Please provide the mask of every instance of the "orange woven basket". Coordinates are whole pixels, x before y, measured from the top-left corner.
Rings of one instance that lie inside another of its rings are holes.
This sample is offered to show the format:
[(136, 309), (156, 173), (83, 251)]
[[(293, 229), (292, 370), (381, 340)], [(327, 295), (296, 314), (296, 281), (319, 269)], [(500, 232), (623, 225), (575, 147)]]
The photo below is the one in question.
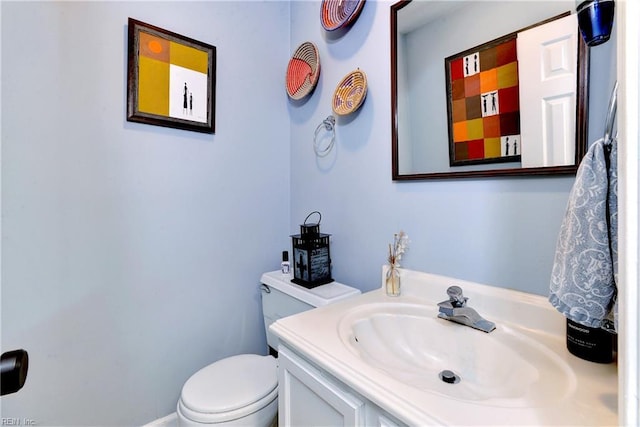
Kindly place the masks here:
[(346, 115), (354, 112), (361, 106), (365, 99), (367, 92), (367, 79), (365, 73), (358, 69), (355, 71), (351, 72), (345, 76), (334, 91), (332, 107), (334, 112), (339, 115)]
[(287, 93), (289, 97), (295, 100), (300, 100), (312, 92), (318, 81), (320, 73), (320, 63), (318, 51), (315, 45), (310, 42), (304, 42), (295, 51), (288, 65), (285, 81)]
[(321, 4), (321, 24), (326, 31), (332, 31), (349, 26), (351, 24), (357, 19), (364, 5), (365, 0), (323, 0)]

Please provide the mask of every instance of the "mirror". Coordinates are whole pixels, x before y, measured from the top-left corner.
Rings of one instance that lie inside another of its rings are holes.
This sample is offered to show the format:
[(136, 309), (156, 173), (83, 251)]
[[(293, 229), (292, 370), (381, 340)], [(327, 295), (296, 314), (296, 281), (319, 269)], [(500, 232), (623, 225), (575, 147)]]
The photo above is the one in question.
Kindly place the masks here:
[[(395, 2), (391, 7), (392, 178), (397, 181), (406, 180), (574, 174), (587, 147), (588, 49), (579, 34), (576, 15), (571, 13), (576, 1), (497, 1), (493, 2), (432, 0)], [(484, 58), (504, 57), (505, 46), (513, 46), (511, 62), (490, 62)], [(564, 80), (563, 87), (548, 91), (544, 82)], [(502, 77), (505, 69), (511, 69), (508, 85)]]

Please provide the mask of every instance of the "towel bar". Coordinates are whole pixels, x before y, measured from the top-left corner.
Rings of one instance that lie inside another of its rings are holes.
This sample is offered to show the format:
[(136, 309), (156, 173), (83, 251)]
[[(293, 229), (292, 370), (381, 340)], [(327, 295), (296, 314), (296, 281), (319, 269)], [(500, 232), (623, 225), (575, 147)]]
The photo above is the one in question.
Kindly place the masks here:
[(610, 98), (608, 112), (605, 124), (604, 143), (609, 144), (612, 138), (612, 134), (616, 116), (617, 104), (617, 96), (618, 82), (616, 81)]

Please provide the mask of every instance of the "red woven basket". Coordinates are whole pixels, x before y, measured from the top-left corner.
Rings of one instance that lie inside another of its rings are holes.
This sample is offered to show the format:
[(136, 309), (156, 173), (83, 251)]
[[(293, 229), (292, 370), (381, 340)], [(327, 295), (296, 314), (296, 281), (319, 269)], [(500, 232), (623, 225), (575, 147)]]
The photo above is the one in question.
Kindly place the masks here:
[(295, 51), (288, 65), (285, 81), (287, 93), (292, 99), (297, 100), (302, 99), (313, 91), (318, 81), (320, 73), (320, 63), (318, 51), (315, 45), (310, 42), (304, 42)]

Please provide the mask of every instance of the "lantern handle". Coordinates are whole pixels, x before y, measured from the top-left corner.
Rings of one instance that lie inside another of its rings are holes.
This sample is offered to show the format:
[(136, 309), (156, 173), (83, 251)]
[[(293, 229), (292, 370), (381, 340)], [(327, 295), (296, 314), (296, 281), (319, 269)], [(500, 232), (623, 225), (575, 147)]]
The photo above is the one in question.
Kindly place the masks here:
[(307, 225), (307, 220), (314, 214), (318, 214), (319, 218), (318, 223), (316, 224), (320, 224), (321, 220), (321, 213), (318, 211), (313, 211), (305, 218), (304, 223), (303, 225)]

